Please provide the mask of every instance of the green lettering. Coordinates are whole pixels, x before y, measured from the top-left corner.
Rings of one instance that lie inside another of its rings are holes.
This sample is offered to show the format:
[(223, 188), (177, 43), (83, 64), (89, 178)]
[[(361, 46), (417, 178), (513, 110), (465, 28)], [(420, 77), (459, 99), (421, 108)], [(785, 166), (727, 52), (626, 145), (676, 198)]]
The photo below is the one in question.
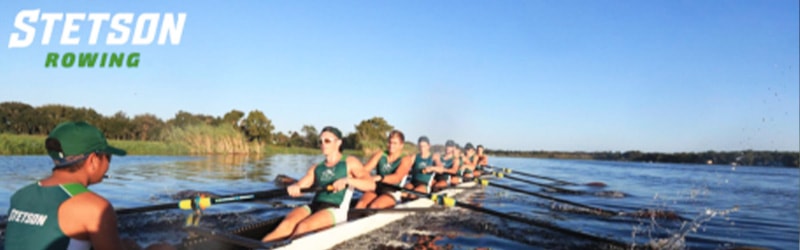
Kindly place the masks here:
[(51, 52), (47, 54), (47, 56), (45, 66), (47, 68), (52, 67), (56, 67), (58, 66), (57, 62), (59, 55), (60, 54), (53, 52)]
[(67, 68), (71, 67), (74, 65), (75, 61), (75, 54), (70, 52), (66, 53), (64, 53), (64, 54), (61, 61), (61, 66)]
[(127, 60), (127, 67), (131, 68), (135, 68), (139, 66), (138, 65), (140, 61), (140, 53), (138, 52), (132, 52), (134, 53), (130, 53)]
[(94, 67), (98, 54), (96, 53), (82, 53), (79, 55), (79, 59), (78, 61), (79, 67), (84, 67), (88, 65), (90, 67)]
[(123, 63), (124, 55), (124, 53), (116, 54), (117, 53), (112, 53), (110, 58), (108, 68), (112, 67), (116, 65), (118, 67), (122, 67)]

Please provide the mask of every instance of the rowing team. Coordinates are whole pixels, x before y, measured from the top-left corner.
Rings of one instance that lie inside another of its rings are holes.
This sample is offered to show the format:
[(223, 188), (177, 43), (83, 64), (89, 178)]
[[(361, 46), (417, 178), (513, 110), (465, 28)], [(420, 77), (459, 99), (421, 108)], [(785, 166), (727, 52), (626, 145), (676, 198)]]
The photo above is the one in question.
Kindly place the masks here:
[[(305, 175), (295, 183), (287, 187), (289, 195), (295, 197), (302, 195), (300, 190), (314, 186), (332, 186), (332, 190), (316, 192), (311, 204), (293, 209), (275, 229), (261, 240), (267, 242), (296, 237), (311, 232), (321, 230), (346, 221), (349, 209), (349, 203), (354, 190), (359, 190), (364, 193), (354, 208), (384, 209), (394, 207), (405, 195), (396, 189), (400, 188), (411, 189), (421, 193), (429, 193), (434, 189), (441, 189), (458, 184), (465, 180), (480, 176), (488, 162), (483, 146), (478, 145), (477, 149), (470, 143), (466, 144), (463, 151), (451, 140), (446, 141), (444, 155), (431, 152), (429, 137), (421, 136), (418, 140), (418, 155), (404, 155), (405, 135), (399, 130), (390, 131), (386, 151), (376, 153), (364, 164), (355, 157), (342, 155), (342, 134), (337, 128), (328, 126), (322, 129), (320, 136), (320, 147), (326, 160), (310, 167)], [(376, 185), (377, 181), (386, 185)], [(409, 195), (405, 198), (417, 198)]]
[[(110, 146), (100, 129), (85, 122), (64, 122), (52, 129), (45, 141), (45, 147), (54, 164), (51, 174), (43, 179), (25, 186), (15, 192), (10, 199), (4, 245), (6, 249), (140, 249), (133, 240), (122, 240), (119, 235), (116, 214), (112, 205), (103, 197), (87, 189), (89, 185), (100, 183), (107, 172), (113, 155), (125, 156), (124, 150)], [(325, 127), (320, 134), (321, 148), (326, 160), (308, 169), (308, 173), (296, 183), (286, 188), (291, 196), (301, 196), (300, 190), (313, 186), (333, 186), (334, 190), (318, 192), (310, 205), (294, 209), (273, 232), (264, 237), (264, 241), (297, 236), (345, 221), (353, 188), (365, 192), (358, 204), (358, 208), (390, 208), (400, 201), (400, 195), (396, 192), (376, 187), (376, 181), (399, 187), (411, 188), (427, 193), (433, 188), (443, 188), (460, 182), (462, 177), (467, 178), (480, 175), (482, 165), (486, 164), (487, 159), (480, 145), (476, 152), (470, 143), (465, 146), (466, 154), (462, 155), (455, 143), (447, 141), (445, 155), (431, 154), (429, 138), (422, 136), (419, 140), (419, 153), (415, 156), (405, 156), (402, 151), (405, 139), (401, 132), (395, 130), (390, 134), (388, 152), (375, 154), (364, 166), (356, 157), (341, 155), (342, 133), (334, 127)], [(153, 244), (147, 249), (172, 249), (168, 244)], [(406, 176), (411, 173), (411, 183), (405, 184)], [(369, 174), (375, 168), (377, 175)]]

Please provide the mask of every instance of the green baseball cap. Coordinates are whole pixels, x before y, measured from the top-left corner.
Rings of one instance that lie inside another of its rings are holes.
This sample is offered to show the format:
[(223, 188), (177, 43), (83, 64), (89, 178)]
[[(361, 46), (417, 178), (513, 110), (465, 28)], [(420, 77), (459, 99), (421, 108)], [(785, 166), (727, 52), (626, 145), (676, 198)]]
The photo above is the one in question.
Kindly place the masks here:
[(57, 167), (72, 165), (77, 162), (84, 159), (90, 154), (96, 152), (123, 156), (127, 154), (125, 150), (110, 146), (102, 132), (97, 128), (85, 122), (65, 122), (58, 125), (50, 132), (45, 142), (45, 146), (50, 156), (54, 161)]

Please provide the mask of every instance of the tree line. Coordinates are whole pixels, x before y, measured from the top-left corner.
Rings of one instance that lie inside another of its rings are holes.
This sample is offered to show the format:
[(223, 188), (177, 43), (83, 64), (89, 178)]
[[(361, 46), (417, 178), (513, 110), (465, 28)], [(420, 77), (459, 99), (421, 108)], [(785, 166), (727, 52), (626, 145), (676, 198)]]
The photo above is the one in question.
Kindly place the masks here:
[(566, 159), (602, 160), (617, 161), (649, 162), (670, 163), (713, 164), (758, 166), (777, 166), (796, 167), (800, 166), (799, 157), (798, 152), (756, 151), (751, 150), (727, 152), (718, 152), (714, 151), (698, 152), (662, 153), (633, 151), (619, 152), (568, 152), (546, 151), (520, 151), (494, 150), (486, 149), (487, 154), (503, 156)]
[[(47, 135), (57, 124), (67, 121), (85, 121), (96, 126), (102, 130), (108, 138), (119, 140), (164, 141), (171, 130), (178, 128), (184, 129), (190, 126), (232, 126), (242, 133), (248, 141), (289, 147), (304, 147), (315, 148), (319, 146), (317, 128), (312, 125), (304, 125), (299, 131), (276, 131), (272, 121), (261, 110), (252, 110), (247, 113), (234, 109), (221, 116), (214, 116), (203, 114), (195, 114), (185, 111), (179, 111), (171, 118), (165, 121), (152, 114), (141, 114), (131, 117), (121, 111), (109, 116), (104, 116), (93, 109), (82, 107), (78, 108), (66, 105), (50, 104), (36, 107), (20, 102), (1, 102), (0, 107), (0, 133), (36, 135)], [(343, 138), (343, 148), (359, 150), (385, 147), (385, 137), (394, 127), (381, 117), (374, 117), (362, 121), (355, 126), (356, 131), (348, 134)]]
[[(215, 116), (179, 111), (171, 118), (165, 121), (152, 114), (142, 114), (131, 117), (121, 111), (109, 116), (104, 116), (90, 108), (52, 104), (36, 107), (20, 102), (2, 102), (0, 106), (0, 133), (39, 135), (46, 135), (58, 124), (65, 121), (86, 121), (99, 127), (109, 139), (152, 141), (166, 141), (171, 130), (182, 129), (192, 126), (232, 126), (251, 142), (289, 147), (302, 147), (315, 148), (319, 147), (317, 127), (311, 125), (305, 125), (297, 131), (276, 131), (272, 121), (262, 111), (252, 110), (247, 113), (234, 109), (221, 116)], [(798, 166), (798, 152), (751, 151), (719, 152), (658, 153), (634, 151), (618, 152), (579, 152), (494, 150), (487, 148), (487, 154), (506, 156), (566, 159), (581, 159), (646, 162), (747, 165), (754, 166)], [(343, 148), (367, 151), (386, 148), (386, 134), (395, 128), (382, 117), (374, 117), (362, 121), (355, 125), (355, 131), (343, 136)], [(408, 143), (407, 147), (414, 147)]]

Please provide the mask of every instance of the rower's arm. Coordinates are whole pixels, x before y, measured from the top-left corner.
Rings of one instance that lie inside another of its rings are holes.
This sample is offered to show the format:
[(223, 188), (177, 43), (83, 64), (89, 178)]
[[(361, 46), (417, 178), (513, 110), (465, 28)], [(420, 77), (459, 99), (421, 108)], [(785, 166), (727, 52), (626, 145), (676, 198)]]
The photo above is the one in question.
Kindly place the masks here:
[(119, 236), (117, 225), (117, 218), (113, 208), (107, 200), (93, 193), (86, 193), (79, 196), (82, 200), (83, 204), (78, 205), (81, 211), (77, 211), (85, 223), (84, 226), (90, 241), (93, 249), (103, 250), (104, 249), (125, 249)]
[(410, 172), (411, 166), (413, 163), (413, 156), (406, 156), (401, 159), (400, 164), (394, 173), (384, 176), (383, 182), (386, 183), (393, 184), (400, 183), (408, 174)]
[(370, 158), (362, 167), (364, 171), (362, 172), (369, 174), (370, 174), (373, 169), (375, 169), (383, 153), (379, 151)]
[(433, 166), (430, 167), (433, 172), (440, 173), (444, 172), (445, 170), (443, 166), (443, 164), (441, 160), (441, 155), (437, 153), (436, 153), (432, 155), (433, 159)]
[(458, 158), (454, 158), (453, 161), (453, 166), (450, 168), (445, 170), (444, 172), (449, 174), (454, 175), (458, 173), (460, 166), (460, 161)]
[(361, 163), (358, 159), (352, 156), (348, 156), (346, 160), (348, 171), (347, 184), (350, 186), (362, 191), (375, 191), (375, 183), (370, 177), (369, 172), (365, 171), (366, 169)]
[(488, 165), (488, 157), (487, 155), (483, 155), (485, 156), (481, 157), (481, 159), (479, 163), (479, 164), (484, 165)]
[(306, 175), (304, 176), (294, 184), (298, 186), (302, 189), (311, 187), (313, 185), (315, 176), (314, 170), (316, 166), (317, 165), (312, 165), (307, 171)]
[(477, 162), (477, 157), (475, 157), (475, 159), (471, 161), (467, 160), (469, 161), (464, 162), (464, 164), (462, 164), (463, 167), (471, 170), (474, 170)]

